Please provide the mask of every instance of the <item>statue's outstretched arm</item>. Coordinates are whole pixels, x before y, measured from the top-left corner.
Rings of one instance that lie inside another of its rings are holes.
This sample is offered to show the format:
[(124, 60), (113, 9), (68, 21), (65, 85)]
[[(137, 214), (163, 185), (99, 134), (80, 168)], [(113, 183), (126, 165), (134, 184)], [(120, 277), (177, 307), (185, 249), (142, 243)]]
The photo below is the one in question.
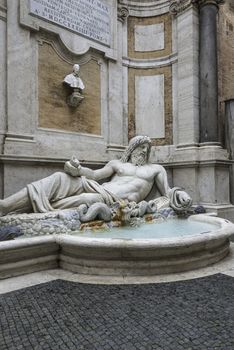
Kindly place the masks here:
[(76, 157), (73, 156), (70, 160), (65, 163), (64, 167), (64, 171), (68, 174), (73, 176), (76, 177), (84, 176), (90, 179), (96, 180), (96, 181), (107, 178), (113, 175), (114, 174), (114, 170), (112, 166), (111, 162), (107, 163), (103, 168), (95, 170), (86, 167), (82, 167), (79, 161)]
[(160, 165), (160, 169), (158, 173), (155, 178), (155, 181), (158, 189), (161, 194), (162, 195), (168, 197), (170, 200), (170, 206), (172, 206), (175, 210), (189, 208), (192, 204), (192, 200), (191, 198), (186, 192), (181, 189), (177, 187), (172, 188), (172, 189), (169, 187), (167, 175), (166, 170), (162, 167)]
[(169, 197), (169, 195), (171, 188), (169, 187), (167, 175), (166, 171), (162, 166), (158, 166), (157, 173), (155, 177), (155, 183), (157, 187), (158, 190), (162, 196), (166, 196)]

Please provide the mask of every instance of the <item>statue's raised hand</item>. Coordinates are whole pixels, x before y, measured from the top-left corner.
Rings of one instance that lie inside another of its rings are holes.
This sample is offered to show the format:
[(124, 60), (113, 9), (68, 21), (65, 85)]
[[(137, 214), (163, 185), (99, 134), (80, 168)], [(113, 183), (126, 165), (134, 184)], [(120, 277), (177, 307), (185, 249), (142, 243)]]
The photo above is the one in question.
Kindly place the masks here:
[(75, 156), (71, 156), (73, 157), (68, 161), (65, 163), (64, 167), (64, 171), (68, 174), (75, 177), (77, 176), (81, 176), (80, 172), (81, 168), (81, 166), (79, 161)]

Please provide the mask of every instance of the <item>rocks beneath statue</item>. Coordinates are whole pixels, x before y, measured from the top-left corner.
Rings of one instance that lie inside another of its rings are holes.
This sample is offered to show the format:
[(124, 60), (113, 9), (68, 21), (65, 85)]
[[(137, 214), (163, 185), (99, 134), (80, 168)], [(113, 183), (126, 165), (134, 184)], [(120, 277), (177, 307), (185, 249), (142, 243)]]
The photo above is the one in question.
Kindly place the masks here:
[[(96, 203), (88, 207), (84, 204), (78, 208), (61, 210), (45, 213), (22, 214), (8, 215), (0, 218), (0, 241), (16, 238), (20, 235), (31, 237), (34, 236), (60, 234), (73, 234), (78, 231), (95, 230), (109, 230), (114, 227), (119, 227), (124, 225), (137, 226), (142, 223), (147, 222), (160, 222), (168, 217), (175, 217), (176, 213), (170, 208), (166, 208), (150, 214), (147, 212), (145, 203), (140, 204), (132, 203), (122, 209), (117, 203), (110, 207), (103, 203)], [(146, 209), (142, 211), (142, 205)]]

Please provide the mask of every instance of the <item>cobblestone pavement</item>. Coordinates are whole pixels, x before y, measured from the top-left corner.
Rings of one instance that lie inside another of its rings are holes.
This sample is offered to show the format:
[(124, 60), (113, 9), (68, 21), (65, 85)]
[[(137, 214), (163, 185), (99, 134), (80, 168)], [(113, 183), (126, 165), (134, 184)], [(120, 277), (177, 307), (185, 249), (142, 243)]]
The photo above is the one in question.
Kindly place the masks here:
[(227, 350), (234, 350), (234, 278), (226, 275), (218, 274), (212, 276), (191, 280), (169, 283), (134, 285), (102, 285), (84, 284), (61, 280), (57, 280), (27, 288), (4, 294), (0, 296), (0, 350), (45, 350), (49, 349), (58, 350), (82, 350), (148, 350), (153, 349), (162, 350), (214, 350), (218, 349)]

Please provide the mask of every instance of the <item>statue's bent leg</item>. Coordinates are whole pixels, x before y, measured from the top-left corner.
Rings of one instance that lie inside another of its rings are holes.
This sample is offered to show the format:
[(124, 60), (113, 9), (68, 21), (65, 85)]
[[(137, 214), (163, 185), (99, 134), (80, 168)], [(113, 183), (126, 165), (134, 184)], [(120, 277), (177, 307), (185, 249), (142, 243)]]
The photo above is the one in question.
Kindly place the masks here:
[(11, 212), (18, 213), (32, 212), (32, 208), (30, 200), (28, 195), (28, 191), (27, 188), (23, 188), (23, 189), (16, 193), (2, 200), (0, 200), (0, 216), (6, 215)]
[(32, 183), (27, 186), (29, 193), (30, 200), (32, 204), (33, 210), (35, 212), (47, 212), (51, 211), (55, 209), (53, 203), (73, 196), (74, 195), (78, 195), (82, 193), (82, 183), (80, 178), (78, 176), (77, 178), (61, 172), (56, 172), (48, 177)]
[(102, 204), (104, 201), (101, 195), (100, 194), (90, 193), (82, 193), (84, 194), (76, 195), (62, 199), (52, 203), (53, 208), (56, 209), (65, 209), (77, 207), (81, 205), (82, 204), (86, 204), (89, 206), (95, 203), (101, 202)]
[(79, 195), (82, 191), (82, 186), (81, 182), (79, 178), (74, 178), (62, 172), (57, 172), (47, 177), (32, 183), (18, 192), (0, 201), (0, 216), (6, 215), (10, 213), (47, 212), (54, 209), (50, 205), (50, 201), (57, 201), (66, 197), (69, 197), (73, 195)]

